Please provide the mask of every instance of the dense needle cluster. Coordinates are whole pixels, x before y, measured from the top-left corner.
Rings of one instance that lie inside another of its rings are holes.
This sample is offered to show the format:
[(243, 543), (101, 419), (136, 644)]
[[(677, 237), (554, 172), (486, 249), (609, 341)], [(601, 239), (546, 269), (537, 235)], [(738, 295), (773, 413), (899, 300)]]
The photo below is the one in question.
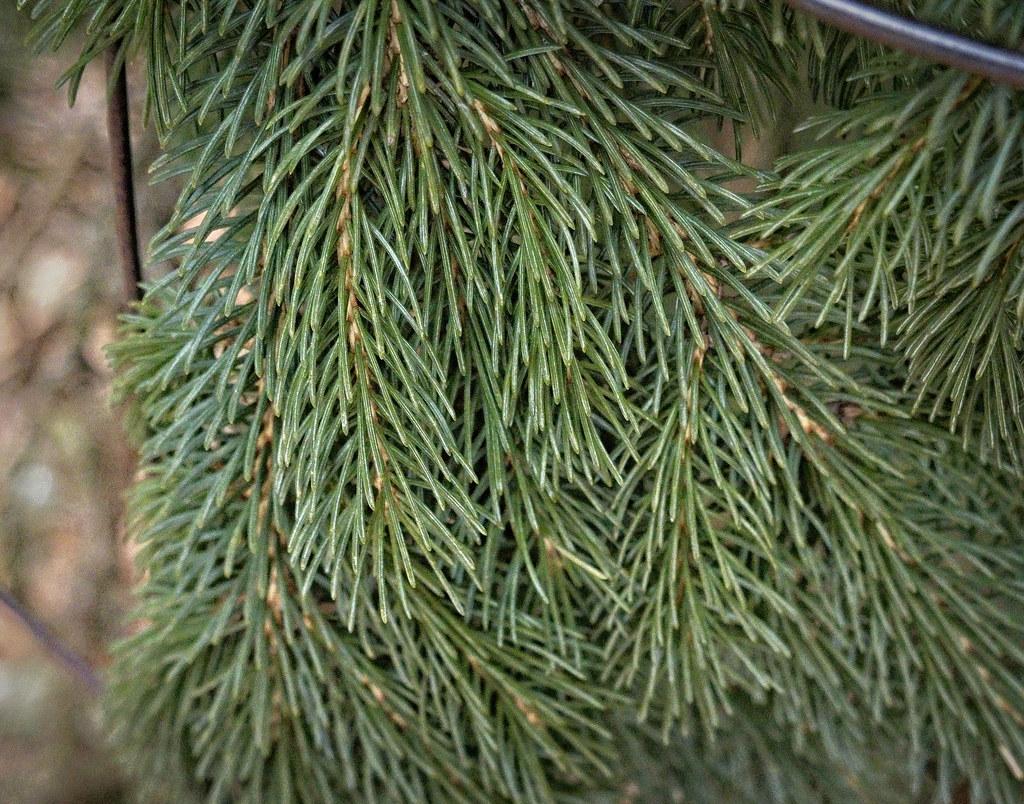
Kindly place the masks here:
[[(180, 200), (151, 254), (177, 267), (149, 287), (113, 352), (141, 445), (142, 471), (133, 496), (132, 533), (141, 545), (140, 628), (117, 648), (107, 715), (131, 766), (157, 790), (170, 782), (210, 800), (330, 801), (661, 800), (881, 800), (920, 795), (1014, 802), (1024, 795), (1024, 548), (1020, 477), (1024, 464), (1020, 323), (1024, 305), (1024, 103), (1018, 93), (815, 27), (777, 3), (622, 0), (28, 0), (40, 44), (56, 47), (81, 23), (88, 41), (68, 80), (112, 44), (146, 66), (148, 110), (165, 146), (154, 177), (181, 182)], [(827, 110), (809, 125), (820, 141), (783, 158), (777, 173), (761, 173), (710, 147), (709, 133), (723, 125), (769, 133), (804, 91)], [(982, 38), (1014, 44), (1024, 36), (1024, 8), (1015, 0), (934, 0), (893, 5)]]

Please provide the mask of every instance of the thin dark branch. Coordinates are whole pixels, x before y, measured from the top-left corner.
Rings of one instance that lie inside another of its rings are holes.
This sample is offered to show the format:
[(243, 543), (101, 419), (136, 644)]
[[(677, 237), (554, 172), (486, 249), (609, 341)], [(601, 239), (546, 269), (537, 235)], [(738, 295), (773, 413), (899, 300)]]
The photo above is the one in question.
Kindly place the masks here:
[(119, 58), (119, 46), (115, 44), (107, 51), (106, 58), (107, 77), (110, 88), (107, 111), (107, 124), (111, 155), (111, 165), (115, 196), (117, 233), (126, 291), (129, 299), (136, 300), (141, 296), (140, 284), (142, 279), (134, 189), (126, 70), (124, 60)]
[(954, 67), (1017, 88), (1024, 88), (1024, 53), (998, 47), (972, 39), (853, 0), (786, 0), (791, 7), (809, 14), (835, 27), (861, 37), (872, 40), (932, 61)]
[(18, 602), (11, 593), (0, 587), (0, 605), (6, 608), (20, 621), (39, 643), (57, 658), (93, 693), (101, 692), (102, 684), (99, 678), (86, 660), (61, 642), (49, 629)]

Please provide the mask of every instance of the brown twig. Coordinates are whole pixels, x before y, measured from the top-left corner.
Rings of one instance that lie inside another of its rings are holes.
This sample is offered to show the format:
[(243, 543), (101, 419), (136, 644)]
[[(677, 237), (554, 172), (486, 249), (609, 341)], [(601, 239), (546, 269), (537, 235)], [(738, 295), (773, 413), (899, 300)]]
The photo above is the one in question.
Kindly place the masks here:
[(138, 300), (141, 295), (140, 283), (142, 279), (133, 178), (127, 82), (125, 62), (119, 58), (120, 46), (116, 44), (110, 47), (106, 54), (106, 66), (109, 89), (107, 112), (107, 125), (111, 154), (111, 169), (115, 195), (117, 235), (127, 296), (130, 300)]
[(0, 587), (0, 604), (15, 616), (41, 645), (51, 653), (92, 692), (97, 693), (102, 689), (101, 681), (87, 661), (60, 641), (46, 626), (19, 603), (13, 595)]

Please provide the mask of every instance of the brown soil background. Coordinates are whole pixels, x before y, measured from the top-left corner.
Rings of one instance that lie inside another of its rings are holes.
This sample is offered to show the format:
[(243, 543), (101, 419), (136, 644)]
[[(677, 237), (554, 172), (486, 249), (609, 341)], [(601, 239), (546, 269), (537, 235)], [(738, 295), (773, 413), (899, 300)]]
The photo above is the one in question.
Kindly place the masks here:
[[(12, 593), (66, 645), (85, 657), (102, 676), (109, 644), (124, 628), (133, 564), (122, 535), (124, 490), (133, 473), (133, 457), (108, 396), (111, 375), (103, 350), (115, 333), (124, 293), (116, 246), (108, 145), (105, 127), (105, 81), (101, 64), (89, 68), (73, 108), (56, 83), (77, 50), (73, 41), (58, 55), (33, 56), (24, 44), (29, 24), (10, 4), (0, 4), (0, 586)], [(122, 800), (129, 792), (102, 742), (95, 697), (43, 648), (7, 610), (0, 607), (0, 803), (33, 804)], [(144, 132), (138, 108), (133, 113), (140, 221), (144, 243), (173, 202), (173, 188), (148, 187), (144, 169), (157, 150), (151, 134)], [(133, 101), (143, 96), (141, 83), (132, 75)]]

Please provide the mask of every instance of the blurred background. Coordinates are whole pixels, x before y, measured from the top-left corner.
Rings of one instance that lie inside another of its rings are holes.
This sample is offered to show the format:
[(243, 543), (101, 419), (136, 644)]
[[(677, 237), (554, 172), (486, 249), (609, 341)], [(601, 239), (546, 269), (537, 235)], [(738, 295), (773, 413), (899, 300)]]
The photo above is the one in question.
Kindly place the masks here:
[[(88, 70), (73, 108), (56, 84), (78, 49), (73, 41), (58, 55), (34, 56), (25, 44), (29, 23), (10, 3), (0, 3), (0, 587), (12, 594), (66, 646), (82, 656), (102, 677), (107, 647), (123, 628), (132, 568), (122, 531), (123, 493), (133, 471), (133, 457), (107, 395), (111, 377), (104, 353), (124, 304), (124, 286), (115, 237), (114, 207), (105, 119), (105, 76), (99, 63)], [(100, 739), (95, 695), (41, 644), (8, 609), (0, 605), (0, 801), (5, 804), (118, 801), (128, 792)], [(149, 188), (144, 170), (157, 150), (151, 132), (144, 132), (139, 109), (134, 108), (132, 125), (141, 236), (144, 244), (173, 204), (173, 187)], [(132, 75), (133, 102), (142, 98), (142, 84)]]

